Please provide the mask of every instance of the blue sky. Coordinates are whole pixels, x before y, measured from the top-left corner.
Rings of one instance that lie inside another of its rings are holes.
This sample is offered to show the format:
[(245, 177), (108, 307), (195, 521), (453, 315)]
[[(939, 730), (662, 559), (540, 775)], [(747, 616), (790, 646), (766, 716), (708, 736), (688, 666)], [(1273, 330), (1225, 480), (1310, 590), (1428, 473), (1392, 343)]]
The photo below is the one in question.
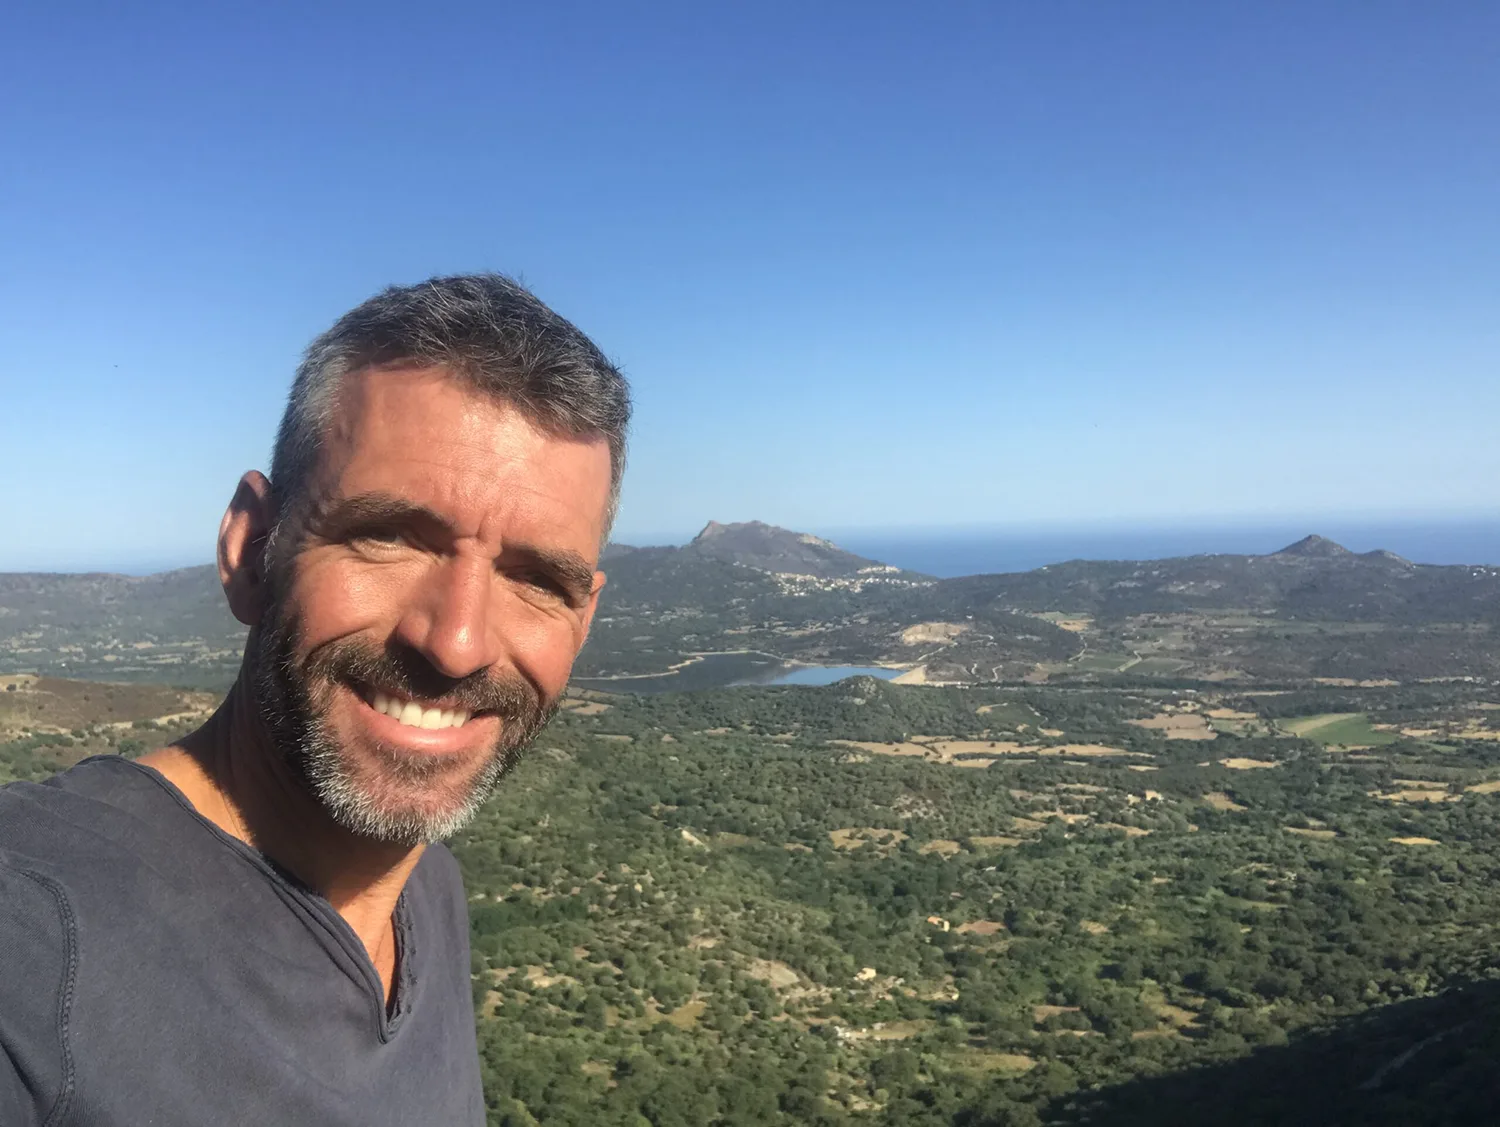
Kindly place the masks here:
[(0, 569), (143, 568), (209, 560), (218, 518), (240, 472), (263, 465), (299, 349), (340, 312), (387, 283), (482, 267), (518, 274), (625, 366), (639, 411), (619, 533), (623, 540), (683, 539), (708, 520), (762, 519), (812, 531), (976, 525), (1020, 527), (1465, 517), (1500, 513), (1500, 67), (1500, 6), (1478, 3), (1036, 3), (511, 4), (13, 5), (0, 20), (0, 517)]

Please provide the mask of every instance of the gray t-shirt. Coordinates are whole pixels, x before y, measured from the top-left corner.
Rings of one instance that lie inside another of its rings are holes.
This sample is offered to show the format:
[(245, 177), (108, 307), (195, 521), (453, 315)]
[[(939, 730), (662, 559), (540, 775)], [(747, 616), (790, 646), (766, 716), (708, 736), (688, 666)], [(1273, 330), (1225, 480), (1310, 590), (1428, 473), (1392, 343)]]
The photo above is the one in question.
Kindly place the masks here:
[(395, 912), (399, 967), (392, 1011), (388, 1016), (378, 975), (354, 932), (326, 900), (196, 813), (183, 795), (157, 772), (117, 756), (92, 758), (43, 784), (16, 783), (0, 788), (0, 1123), (7, 1127), (199, 1127), (204, 1124), (413, 1125), (483, 1125), (485, 1118), (474, 1029), (465, 900), (456, 863), (445, 847), (429, 847), (411, 876)]

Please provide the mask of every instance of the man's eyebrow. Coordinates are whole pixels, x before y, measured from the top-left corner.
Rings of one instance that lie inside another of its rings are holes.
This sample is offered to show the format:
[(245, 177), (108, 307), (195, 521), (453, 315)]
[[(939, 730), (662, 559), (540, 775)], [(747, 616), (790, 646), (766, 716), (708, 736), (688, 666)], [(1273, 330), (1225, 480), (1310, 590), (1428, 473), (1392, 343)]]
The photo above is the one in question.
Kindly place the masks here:
[(371, 492), (337, 500), (319, 508), (313, 521), (319, 535), (327, 539), (337, 539), (363, 527), (386, 524), (423, 523), (451, 530), (451, 524), (437, 512), (423, 505), (384, 492)]
[(525, 544), (506, 546), (505, 555), (528, 563), (546, 572), (562, 586), (571, 604), (581, 606), (593, 592), (595, 567), (580, 553), (566, 549), (554, 549)]

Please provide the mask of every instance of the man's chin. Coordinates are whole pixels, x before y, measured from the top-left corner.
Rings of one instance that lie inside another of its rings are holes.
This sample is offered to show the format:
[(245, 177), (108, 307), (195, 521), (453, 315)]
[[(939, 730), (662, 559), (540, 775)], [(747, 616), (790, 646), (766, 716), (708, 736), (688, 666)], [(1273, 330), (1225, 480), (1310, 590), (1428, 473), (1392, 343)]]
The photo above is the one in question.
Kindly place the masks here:
[(444, 839), (466, 826), (513, 763), (514, 757), (492, 747), (444, 753), (413, 751), (407, 747), (379, 742), (352, 741), (339, 745), (325, 743), (306, 758), (302, 769), (313, 794), (335, 822), (356, 835), (385, 843), (414, 846)]

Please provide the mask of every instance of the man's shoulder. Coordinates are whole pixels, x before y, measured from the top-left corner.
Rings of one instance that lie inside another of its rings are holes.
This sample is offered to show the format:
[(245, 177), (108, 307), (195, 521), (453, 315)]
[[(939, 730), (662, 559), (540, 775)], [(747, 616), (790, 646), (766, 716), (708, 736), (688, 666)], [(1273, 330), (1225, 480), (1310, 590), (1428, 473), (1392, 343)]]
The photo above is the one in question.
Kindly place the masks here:
[(422, 874), (424, 879), (439, 883), (444, 886), (461, 888), (462, 882), (460, 867), (457, 860), (450, 849), (444, 843), (434, 843), (425, 848), (418, 866), (418, 872)]
[(467, 898), (458, 862), (446, 845), (434, 844), (428, 846), (407, 884), (406, 898), (410, 909), (426, 928), (431, 928), (438, 944), (445, 951), (462, 949), (466, 966), (469, 922)]
[(18, 782), (0, 787), (0, 863), (16, 871), (30, 871), (66, 886), (69, 874), (102, 866), (115, 869), (146, 853), (170, 849), (170, 837), (190, 816), (155, 772), (117, 756), (99, 756), (88, 759), (42, 783)]
[(0, 853), (0, 952), (4, 953), (0, 987), (0, 1121), (12, 1123), (48, 1122), (67, 1092), (70, 1069), (67, 1039), (71, 995), (77, 958), (77, 938), (74, 914), (66, 891), (55, 879), (24, 866), (23, 860)]
[[(63, 964), (69, 961), (76, 934), (76, 911), (68, 887), (68, 872), (85, 868), (94, 857), (71, 858), (82, 835), (75, 828), (91, 826), (97, 800), (87, 794), (101, 783), (97, 768), (85, 762), (64, 775), (78, 774), (71, 781), (59, 775), (41, 784), (20, 782), (0, 787), (0, 930), (0, 949), (6, 956), (4, 1004), (0, 1006), (10, 1016), (4, 1031), (13, 1030), (23, 1009), (22, 999), (39, 999), (64, 987)], [(28, 1015), (38, 1023), (46, 1016), (39, 1012)]]
[(152, 781), (160, 777), (147, 767), (116, 754), (102, 754), (89, 757), (41, 782), (14, 782), (0, 785), (0, 802), (24, 800), (31, 801), (95, 801), (115, 803), (134, 794), (163, 790), (161, 783)]
[(416, 890), (426, 899), (435, 904), (458, 905), (462, 907), (467, 903), (460, 867), (452, 852), (443, 844), (436, 843), (426, 847), (407, 887)]
[[(149, 770), (116, 756), (97, 756), (40, 783), (16, 782), (0, 787), (0, 916), (18, 928), (10, 941), (30, 936), (43, 946), (53, 946), (51, 930), (40, 925), (42, 920), (54, 920), (66, 931), (76, 931), (80, 917), (99, 901), (111, 905), (138, 884), (137, 875), (173, 855), (171, 818), (178, 805), (163, 782)], [(0, 951), (9, 948), (0, 928)]]

